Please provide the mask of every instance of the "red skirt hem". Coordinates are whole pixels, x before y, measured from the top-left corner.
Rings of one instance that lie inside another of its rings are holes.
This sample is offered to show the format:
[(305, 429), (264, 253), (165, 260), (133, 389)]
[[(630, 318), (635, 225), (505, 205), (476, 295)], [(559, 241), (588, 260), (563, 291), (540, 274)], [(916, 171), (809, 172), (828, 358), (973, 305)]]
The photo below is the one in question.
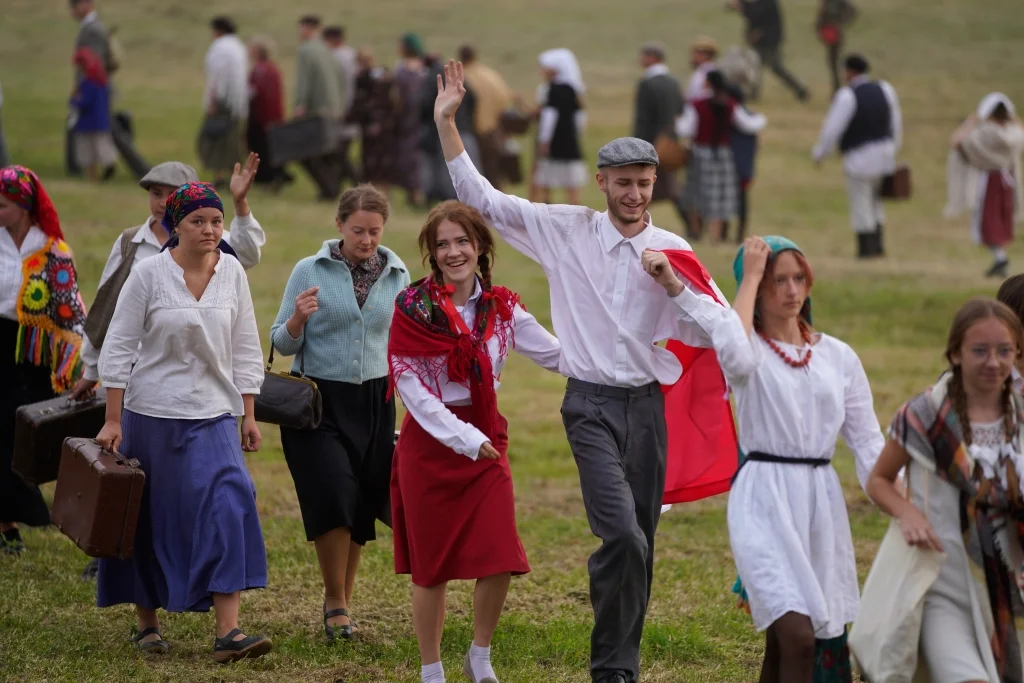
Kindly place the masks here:
[[(503, 573), (524, 574), (531, 571), (516, 526), (513, 484), (507, 456), (507, 422), (501, 418), (499, 433), (491, 444), (502, 454), (498, 460), (472, 460), (442, 445), (407, 414), (395, 450), (391, 484), (392, 517), (394, 537), (394, 560), (396, 574), (411, 574), (414, 585), (430, 587), (452, 580), (472, 580)], [(473, 406), (448, 406), (462, 420), (473, 423)]]

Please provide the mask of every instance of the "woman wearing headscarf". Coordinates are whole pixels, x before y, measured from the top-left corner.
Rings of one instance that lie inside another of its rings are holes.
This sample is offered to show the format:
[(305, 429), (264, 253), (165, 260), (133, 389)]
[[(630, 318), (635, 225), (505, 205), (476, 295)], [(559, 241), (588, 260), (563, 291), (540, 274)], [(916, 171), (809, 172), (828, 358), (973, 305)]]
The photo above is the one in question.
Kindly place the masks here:
[(107, 73), (99, 56), (87, 47), (77, 49), (73, 59), (79, 78), (69, 104), (74, 112), (74, 154), (79, 166), (86, 169), (88, 178), (93, 181), (100, 180), (100, 169), (110, 167), (117, 161), (118, 155), (111, 132), (110, 99), (110, 90)]
[(566, 189), (569, 204), (580, 204), (579, 190), (588, 180), (588, 171), (583, 159), (582, 133), (587, 121), (582, 98), (586, 90), (578, 62), (572, 50), (560, 48), (546, 51), (539, 56), (540, 71), (548, 85), (540, 111), (537, 138), (537, 161), (533, 179), (539, 201), (546, 203), (551, 202), (551, 189)]
[(727, 513), (731, 546), (753, 620), (758, 631), (766, 631), (766, 648), (760, 681), (777, 682), (799, 681), (821, 683), (851, 680), (845, 627), (858, 615), (859, 589), (851, 534), (842, 486), (831, 462), (840, 435), (853, 453), (860, 485), (864, 486), (884, 444), (866, 375), (855, 350), (835, 337), (815, 331), (811, 324), (810, 293), (813, 281), (811, 268), (797, 245), (784, 237), (748, 238), (735, 257), (734, 271), (739, 287), (731, 312), (711, 335), (725, 378), (735, 395), (740, 446), (745, 458), (733, 482)]
[(207, 612), (212, 606), (217, 616), (213, 657), (220, 664), (266, 654), (272, 647), (268, 638), (246, 635), (237, 627), (241, 591), (267, 586), (266, 552), (255, 502), (255, 489), (245, 465), (243, 451), (257, 451), (261, 438), (254, 416), (254, 399), (263, 382), (264, 370), (256, 320), (245, 272), (223, 237), (223, 203), (211, 184), (194, 182), (180, 186), (168, 199), (162, 222), (172, 236), (160, 254), (137, 263), (121, 291), (100, 355), (100, 374), (107, 391), (106, 423), (95, 439), (102, 446), (138, 460), (146, 476), (132, 560), (102, 559), (99, 563), (97, 605), (135, 604), (138, 620), (136, 646), (147, 654), (168, 652), (156, 610)]
[(1022, 189), (1021, 155), (1024, 150), (1024, 131), (1011, 100), (1003, 93), (990, 93), (980, 103), (976, 111), (957, 128), (952, 137), (948, 165), (949, 202), (945, 212), (948, 218), (959, 214), (969, 206), (971, 210), (971, 230), (974, 241), (989, 248), (993, 256), (993, 263), (985, 275), (992, 277), (1006, 277), (1009, 261), (1005, 247), (1013, 242), (1014, 222), (1022, 216)]
[(756, 134), (766, 126), (766, 118), (760, 114), (752, 114), (729, 94), (724, 76), (716, 70), (707, 73), (706, 86), (711, 92), (711, 96), (689, 103), (676, 125), (676, 135), (692, 139), (691, 155), (685, 192), (687, 206), (691, 211), (691, 223), (697, 235), (703, 234), (703, 224), (716, 238), (725, 241), (724, 225), (738, 215), (738, 180), (731, 144), (733, 127), (747, 134)]
[(523, 308), (516, 293), (490, 282), (495, 249), (492, 233), (477, 209), (451, 200), (434, 207), (419, 234), (419, 248), (432, 273), (401, 292), (396, 300), (388, 351), (391, 380), (408, 410), (397, 446), (391, 483), (396, 573), (410, 574), (413, 585), (413, 620), (420, 652), (422, 683), (445, 683), (440, 655), (447, 585), (452, 580), (475, 580), (473, 640), (463, 662), (463, 673), (474, 683), (498, 682), (490, 661), (491, 639), (498, 625), (512, 575), (526, 574), (530, 568), (516, 528), (513, 485), (508, 458), (508, 425), (498, 408), (499, 377), (512, 349), (546, 369), (557, 372), (561, 351), (560, 343)]
[(423, 203), (420, 168), (420, 95), (426, 72), (422, 40), (417, 34), (407, 33), (400, 39), (398, 48), (401, 59), (396, 70), (394, 79), (397, 119), (395, 128), (396, 150), (392, 172), (394, 184), (406, 190), (408, 204), (418, 206)]
[[(284, 96), (282, 76), (273, 58), (273, 43), (269, 37), (257, 36), (251, 39), (249, 49), (253, 66), (249, 76), (249, 113), (247, 127), (247, 140), (249, 152), (254, 152), (264, 160), (269, 159), (267, 130), (284, 119)], [(262, 184), (285, 180), (283, 169), (265, 163), (257, 170), (255, 182)]]
[(0, 520), (0, 553), (20, 554), (25, 548), (16, 524), (43, 526), (50, 524), (49, 511), (38, 488), (27, 484), (11, 470), (16, 410), (19, 406), (47, 400), (71, 388), (81, 372), (80, 352), (86, 312), (78, 287), (78, 280), (70, 249), (64, 240), (56, 210), (37, 175), (23, 166), (10, 166), (0, 169), (0, 344)]

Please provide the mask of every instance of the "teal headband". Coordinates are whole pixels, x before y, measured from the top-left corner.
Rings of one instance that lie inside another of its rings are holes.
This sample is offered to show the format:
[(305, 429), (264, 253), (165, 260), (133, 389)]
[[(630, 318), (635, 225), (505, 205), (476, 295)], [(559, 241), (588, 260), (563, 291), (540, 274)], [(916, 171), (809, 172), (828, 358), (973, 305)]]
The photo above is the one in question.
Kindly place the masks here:
[[(772, 235), (761, 238), (768, 244), (771, 251), (770, 259), (776, 257), (781, 253), (787, 251), (795, 251), (803, 255), (802, 251), (796, 243), (785, 237)], [(743, 264), (744, 248), (742, 245), (738, 251), (734, 260), (733, 267), (734, 276), (738, 285), (742, 282), (743, 276)], [(806, 320), (808, 324), (811, 324), (811, 302), (810, 297), (808, 297), (801, 312), (802, 316)]]

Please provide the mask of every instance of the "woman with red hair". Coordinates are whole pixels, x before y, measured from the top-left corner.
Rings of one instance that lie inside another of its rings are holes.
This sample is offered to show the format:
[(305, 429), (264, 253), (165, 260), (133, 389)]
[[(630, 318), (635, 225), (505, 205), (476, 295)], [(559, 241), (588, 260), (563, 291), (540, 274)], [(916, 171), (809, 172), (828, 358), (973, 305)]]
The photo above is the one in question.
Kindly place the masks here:
[(57, 213), (37, 175), (29, 169), (19, 166), (0, 168), (0, 553), (19, 554), (25, 549), (16, 523), (38, 526), (49, 525), (49, 511), (38, 488), (27, 484), (10, 469), (13, 454), (15, 415), (18, 407), (52, 398), (72, 387), (81, 371), (80, 351), (86, 312), (77, 284), (77, 276), (69, 247), (64, 241)]
[(832, 336), (816, 332), (811, 325), (810, 292), (814, 277), (799, 247), (784, 237), (748, 238), (734, 260), (734, 272), (739, 285), (732, 312), (711, 334), (720, 364), (735, 395), (740, 447), (746, 457), (734, 480), (727, 513), (731, 546), (755, 626), (767, 635), (761, 682), (849, 682), (851, 677), (845, 627), (858, 615), (859, 589), (851, 534), (841, 482), (831, 463), (840, 435), (855, 457), (858, 478), (864, 487), (884, 444), (868, 381), (858, 356), (850, 346)]
[(516, 293), (490, 282), (495, 241), (480, 212), (456, 201), (446, 201), (433, 209), (419, 236), (420, 249), (431, 268), (431, 275), (413, 284), (398, 296), (389, 341), (390, 376), (408, 411), (394, 455), (391, 489), (396, 573), (411, 574), (413, 586), (413, 619), (420, 651), (422, 683), (444, 683), (440, 654), (447, 583), (452, 580), (474, 580), (474, 638), (462, 668), (469, 680), (479, 683), (497, 680), (490, 662), (490, 643), (502, 611), (512, 575), (526, 574), (530, 568), (516, 528), (513, 488), (507, 452), (507, 422), (498, 411), (496, 393), (509, 350), (516, 350), (546, 369), (557, 372), (562, 347), (522, 306)]

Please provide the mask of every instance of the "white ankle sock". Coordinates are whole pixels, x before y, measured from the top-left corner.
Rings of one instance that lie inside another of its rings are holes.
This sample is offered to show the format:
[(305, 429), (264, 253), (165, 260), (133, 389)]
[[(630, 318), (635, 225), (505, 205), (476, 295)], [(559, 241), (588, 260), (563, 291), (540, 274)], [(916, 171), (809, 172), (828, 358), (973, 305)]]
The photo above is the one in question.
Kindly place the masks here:
[(441, 661), (435, 663), (421, 666), (421, 683), (446, 683), (442, 662)]
[(991, 247), (990, 250), (996, 263), (1000, 263), (1008, 260), (1007, 254), (1004, 248), (1000, 247)]
[(477, 681), (481, 681), (490, 678), (496, 681), (497, 677), (491, 665), (490, 658), (490, 647), (481, 647), (471, 644), (469, 656), (473, 674)]

